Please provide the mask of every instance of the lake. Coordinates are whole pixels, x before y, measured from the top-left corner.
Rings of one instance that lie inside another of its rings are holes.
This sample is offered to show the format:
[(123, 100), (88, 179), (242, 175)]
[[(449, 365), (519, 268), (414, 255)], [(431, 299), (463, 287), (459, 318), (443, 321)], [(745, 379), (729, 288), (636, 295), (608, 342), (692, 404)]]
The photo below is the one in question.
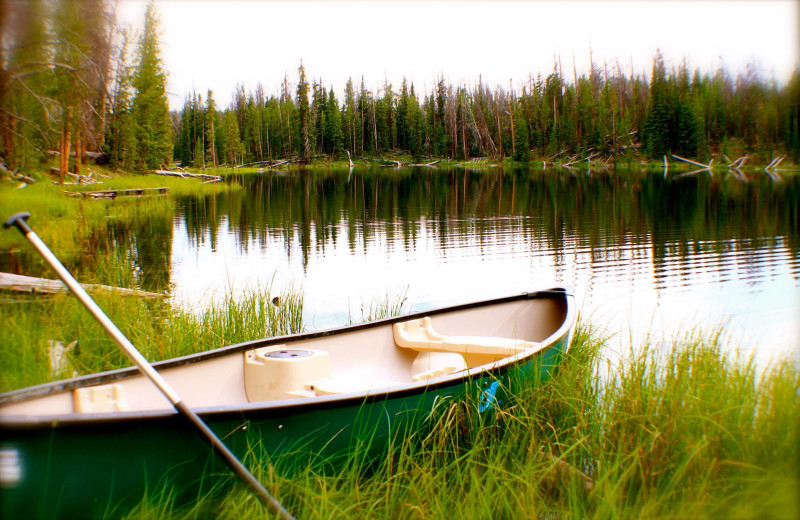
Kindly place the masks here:
[(195, 307), (214, 297), (256, 287), (271, 287), (275, 293), (290, 285), (303, 291), (309, 329), (327, 328), (362, 318), (362, 305), (406, 294), (408, 309), (421, 310), (439, 305), (563, 285), (573, 287), (583, 317), (615, 334), (618, 346), (647, 337), (656, 342), (666, 341), (688, 330), (725, 325), (737, 348), (749, 350), (760, 344), (762, 353), (800, 352), (800, 180), (793, 176), (778, 182), (756, 172), (748, 183), (729, 175), (664, 176), (660, 173), (607, 173), (498, 168), (471, 170), (463, 168), (353, 169), (242, 175), (229, 180), (243, 184), (241, 191), (198, 199), (180, 199), (172, 224), (136, 240), (143, 277), (158, 289), (170, 288), (176, 303)]

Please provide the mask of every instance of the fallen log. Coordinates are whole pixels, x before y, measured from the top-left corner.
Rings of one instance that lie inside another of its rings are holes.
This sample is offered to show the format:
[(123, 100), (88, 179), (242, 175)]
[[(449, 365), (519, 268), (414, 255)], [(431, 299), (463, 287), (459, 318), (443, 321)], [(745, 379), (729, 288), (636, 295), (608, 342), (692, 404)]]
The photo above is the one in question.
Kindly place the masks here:
[(269, 169), (271, 169), (281, 166), (290, 162), (289, 160), (282, 160), (266, 166)]
[(763, 169), (768, 170), (777, 162), (777, 161), (780, 157), (780, 156), (773, 158), (771, 162)]
[(12, 173), (11, 178), (17, 180), (23, 181), (29, 184), (32, 184), (36, 182), (34, 179), (23, 174), (16, 172), (18, 173)]
[[(45, 294), (53, 294), (69, 290), (62, 281), (58, 280), (40, 278), (0, 272), (0, 290), (16, 292), (21, 292)], [(115, 292), (120, 295), (146, 297), (147, 298), (158, 298), (165, 297), (168, 295), (134, 289), (113, 287), (96, 284), (81, 284), (83, 288), (90, 292)]]
[(770, 166), (769, 165), (766, 169), (776, 170), (778, 167), (783, 161), (786, 157), (786, 154), (779, 156)]
[(694, 161), (672, 154), (672, 157), (678, 160), (686, 162), (694, 165), (699, 166), (705, 169), (710, 169), (713, 162), (713, 158), (712, 160), (709, 164), (705, 164)]
[(419, 163), (409, 164), (406, 166), (415, 167), (432, 167), (437, 164), (440, 160), (436, 160), (428, 163)]
[(736, 169), (740, 168), (749, 157), (746, 155), (738, 158), (732, 162), (731, 161), (727, 168), (732, 168)]
[(259, 161), (238, 165), (234, 166), (233, 169), (237, 169), (254, 166), (254, 167), (263, 166), (267, 166), (273, 161), (267, 160), (265, 161)]
[(187, 173), (175, 172), (167, 170), (155, 170), (156, 175), (169, 176), (175, 176), (183, 178), (198, 178), (208, 180), (222, 181), (222, 177), (220, 176), (204, 174), (199, 174)]

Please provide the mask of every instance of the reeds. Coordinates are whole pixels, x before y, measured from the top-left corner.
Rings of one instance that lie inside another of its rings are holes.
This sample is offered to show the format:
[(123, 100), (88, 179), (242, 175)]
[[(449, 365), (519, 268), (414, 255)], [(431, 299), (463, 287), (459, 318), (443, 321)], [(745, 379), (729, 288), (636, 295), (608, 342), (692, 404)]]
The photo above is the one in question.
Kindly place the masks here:
[[(271, 288), (252, 289), (239, 297), (230, 296), (198, 312), (175, 308), (167, 301), (149, 300), (112, 294), (97, 294), (93, 296), (103, 310), (148, 359), (153, 361), (187, 355), (242, 341), (302, 331), (303, 300), (300, 293), (291, 289), (273, 293)], [(7, 296), (0, 299), (0, 308), (3, 318), (0, 322), (0, 364), (3, 368), (0, 392), (68, 377), (124, 367), (131, 364), (108, 336), (76, 299), (67, 293), (50, 296)], [(50, 350), (54, 341), (66, 347), (74, 345), (54, 368)], [(277, 294), (279, 305), (272, 303)]]
[[(314, 468), (284, 473), (251, 456), (247, 462), (293, 514), (300, 518), (705, 518), (797, 518), (800, 513), (800, 452), (798, 434), (800, 369), (789, 361), (779, 361), (760, 374), (752, 362), (727, 355), (719, 334), (695, 335), (665, 347), (645, 346), (626, 357), (604, 377), (597, 376), (605, 341), (594, 331), (584, 325), (579, 328), (567, 357), (553, 378), (543, 385), (524, 387), (487, 419), (476, 412), (476, 403), (466, 400), (440, 403), (424, 430), (398, 440), (376, 464), (348, 464), (332, 472)], [(263, 514), (255, 500), (238, 487), (219, 498), (209, 493), (187, 510), (175, 510), (167, 500), (157, 507), (151, 499), (130, 518), (263, 518)]]
[(355, 318), (349, 313), (348, 324), (364, 323), (409, 313), (408, 302), (408, 286), (406, 286), (395, 292), (388, 291), (382, 296), (373, 297), (370, 301), (361, 304), (359, 309), (360, 313), (360, 318)]

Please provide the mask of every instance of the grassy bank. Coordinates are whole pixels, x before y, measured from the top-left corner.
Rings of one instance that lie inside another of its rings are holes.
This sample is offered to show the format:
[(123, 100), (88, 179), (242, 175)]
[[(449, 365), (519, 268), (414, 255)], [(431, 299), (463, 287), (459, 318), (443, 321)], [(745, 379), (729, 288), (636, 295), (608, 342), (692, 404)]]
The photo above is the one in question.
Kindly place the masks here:
[[(133, 226), (170, 220), (174, 214), (176, 197), (212, 194), (241, 188), (235, 183), (221, 183), (205, 184), (200, 180), (161, 176), (120, 174), (97, 167), (91, 167), (101, 182), (87, 185), (59, 185), (41, 174), (38, 182), (20, 188), (18, 183), (0, 182), (0, 206), (3, 210), (2, 222), (15, 212), (31, 212), (30, 225), (68, 267), (78, 270), (84, 282), (105, 283), (110, 282), (95, 275), (102, 269), (91, 259), (96, 253), (98, 242), (103, 242), (107, 227), (116, 223)], [(124, 196), (113, 199), (86, 199), (68, 196), (66, 192), (157, 187), (166, 187), (170, 189), (166, 195)], [(19, 233), (14, 231), (2, 231), (0, 235), (0, 250), (25, 251), (31, 248)], [(51, 277), (42, 260), (35, 255), (26, 255), (22, 272), (29, 275)]]
[[(800, 439), (798, 433), (800, 370), (788, 362), (778, 362), (758, 377), (753, 364), (726, 355), (719, 336), (692, 336), (664, 350), (646, 346), (634, 352), (602, 379), (597, 377), (605, 341), (589, 327), (580, 327), (565, 362), (553, 380), (540, 388), (526, 387), (489, 422), (481, 421), (474, 402), (446, 403), (429, 418), (430, 428), (394, 447), (373, 471), (354, 464), (327, 475), (311, 469), (283, 476), (256, 459), (246, 461), (295, 516), (306, 519), (349, 518), (777, 518), (794, 519), (800, 515)], [(147, 498), (127, 518), (263, 518), (259, 504), (239, 487), (221, 497), (203, 496), (188, 510), (174, 510), (167, 493)]]
[[(94, 294), (94, 298), (125, 335), (152, 361), (182, 356), (256, 338), (300, 332), (302, 328), (302, 297), (295, 291), (278, 292), (265, 288), (248, 292), (236, 298), (231, 296), (200, 309), (186, 310), (173, 308), (167, 301), (118, 296), (113, 294)], [(0, 299), (0, 308), (4, 319), (0, 321), (0, 364), (3, 368), (0, 392), (69, 377), (132, 365), (116, 345), (74, 297), (67, 294), (58, 294), (53, 296), (6, 296)], [(62, 362), (53, 362), (51, 351), (53, 340), (66, 347), (72, 345)], [(281, 305), (275, 306), (270, 300), (279, 295)]]

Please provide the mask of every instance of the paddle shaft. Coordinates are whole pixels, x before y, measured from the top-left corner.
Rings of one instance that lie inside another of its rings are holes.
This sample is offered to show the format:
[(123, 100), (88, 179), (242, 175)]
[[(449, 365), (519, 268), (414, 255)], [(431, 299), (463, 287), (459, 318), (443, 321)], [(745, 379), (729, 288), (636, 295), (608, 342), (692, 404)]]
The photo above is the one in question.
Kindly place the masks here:
[(24, 220), (31, 215), (24, 213), (13, 215), (4, 225), (5, 229), (15, 225), (53, 269), (70, 290), (95, 318), (139, 369), (160, 391), (181, 415), (186, 418), (212, 448), (234, 472), (237, 476), (257, 497), (262, 504), (276, 513), (282, 518), (294, 519), (238, 459), (194, 411), (185, 404), (177, 393), (168, 383), (150, 364), (73, 277), (44, 243)]

